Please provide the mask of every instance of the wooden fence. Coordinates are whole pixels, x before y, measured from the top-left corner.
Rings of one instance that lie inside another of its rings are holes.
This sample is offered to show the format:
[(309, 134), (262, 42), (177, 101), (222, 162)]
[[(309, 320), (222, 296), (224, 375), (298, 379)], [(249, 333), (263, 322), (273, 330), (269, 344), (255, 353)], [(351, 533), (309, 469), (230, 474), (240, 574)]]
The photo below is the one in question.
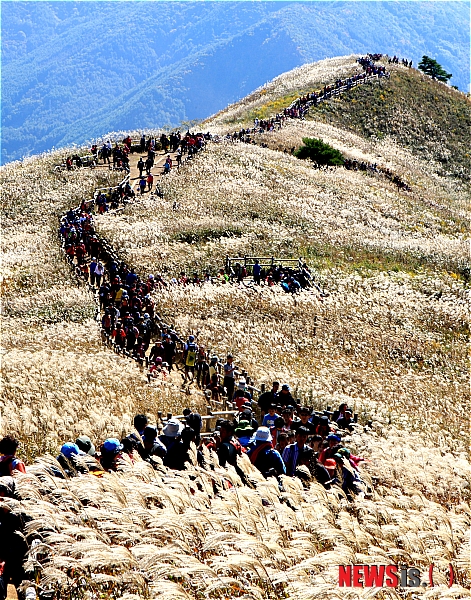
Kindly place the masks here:
[[(377, 80), (381, 81), (382, 78), (389, 78), (390, 74), (388, 72), (383, 74), (374, 74), (358, 80), (347, 83), (346, 84), (330, 90), (319, 96), (315, 99), (309, 101), (301, 105), (302, 107), (307, 108), (311, 106), (327, 100), (333, 97), (341, 96), (339, 95), (353, 88), (371, 81)], [(296, 98), (288, 108), (291, 109), (297, 107), (300, 98)]]
[(230, 271), (232, 266), (238, 263), (242, 266), (251, 268), (255, 265), (255, 261), (258, 261), (261, 267), (273, 267), (281, 265), (284, 266), (289, 266), (293, 268), (301, 268), (304, 263), (302, 258), (295, 259), (291, 258), (285, 258), (270, 256), (272, 257), (258, 257), (245, 255), (241, 257), (232, 257), (226, 256), (225, 265), (226, 272)]

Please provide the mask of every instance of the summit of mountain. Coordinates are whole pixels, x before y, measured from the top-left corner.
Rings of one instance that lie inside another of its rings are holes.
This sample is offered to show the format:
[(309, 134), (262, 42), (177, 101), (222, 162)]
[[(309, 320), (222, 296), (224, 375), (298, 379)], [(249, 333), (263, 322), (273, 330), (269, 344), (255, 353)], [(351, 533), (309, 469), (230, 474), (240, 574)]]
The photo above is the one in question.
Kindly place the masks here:
[[(455, 176), (469, 182), (471, 163), (471, 97), (427, 76), (416, 69), (390, 63), (387, 55), (380, 62), (388, 69), (389, 77), (353, 88), (337, 97), (311, 108), (305, 119), (310, 123), (323, 123), (353, 132), (367, 139), (378, 140), (389, 139), (408, 149), (415, 155), (433, 162), (433, 169), (442, 174)], [(298, 97), (310, 92), (317, 91), (339, 78), (343, 79), (362, 72), (361, 66), (355, 62), (356, 56), (345, 56), (308, 64), (283, 74), (257, 89), (242, 100), (231, 105), (205, 121), (203, 126), (223, 132), (242, 127), (252, 127), (254, 119), (266, 119), (276, 114)], [(270, 146), (286, 150), (289, 146), (280, 142), (274, 145), (272, 138)], [(302, 144), (300, 136), (296, 144)]]

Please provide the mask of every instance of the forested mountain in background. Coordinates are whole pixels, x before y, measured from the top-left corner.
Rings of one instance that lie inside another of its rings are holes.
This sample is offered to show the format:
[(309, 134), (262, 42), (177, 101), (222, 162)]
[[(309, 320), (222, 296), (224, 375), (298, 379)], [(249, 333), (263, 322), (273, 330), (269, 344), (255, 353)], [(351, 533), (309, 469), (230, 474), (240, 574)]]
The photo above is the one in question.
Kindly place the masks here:
[(380, 52), (405, 56), (417, 63), (424, 53), (436, 58), (453, 77), (450, 82), (466, 92), (469, 84), (469, 8), (467, 2), (180, 2), (17, 2), (2, 3), (2, 162), (74, 142), (79, 143), (110, 131), (176, 125), (183, 121), (201, 119), (223, 108), (277, 75), (294, 67), (330, 56), (353, 53)]

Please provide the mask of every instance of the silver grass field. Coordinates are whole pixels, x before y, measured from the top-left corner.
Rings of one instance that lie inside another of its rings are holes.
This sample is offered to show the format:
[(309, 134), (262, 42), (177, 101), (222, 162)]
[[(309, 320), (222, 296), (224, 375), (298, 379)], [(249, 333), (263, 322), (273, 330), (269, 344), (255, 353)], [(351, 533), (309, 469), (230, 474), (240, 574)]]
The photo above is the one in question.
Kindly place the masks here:
[[(469, 185), (435, 173), (435, 165), (398, 145), (394, 139), (369, 140), (319, 121), (289, 122), (282, 130), (265, 135), (269, 148), (227, 142), (213, 143), (188, 166), (169, 175), (163, 184), (164, 200), (139, 199), (119, 215), (95, 216), (96, 227), (140, 274), (162, 272), (165, 277), (223, 267), (226, 255), (306, 256), (328, 298), (307, 290), (294, 298), (275, 288), (236, 285), (170, 286), (155, 293), (156, 309), (184, 335), (201, 331), (199, 341), (222, 356), (229, 349), (260, 385), (276, 379), (289, 383), (304, 402), (319, 408), (347, 402), (371, 428), (361, 428), (344, 440), (346, 447), (366, 458), (361, 475), (373, 488), (372, 496), (351, 502), (313, 482), (303, 486), (299, 479), (265, 480), (244, 456), (239, 465), (253, 485), (244, 486), (233, 468), (220, 468), (215, 453), (205, 452), (213, 471), (200, 469), (195, 461), (183, 472), (170, 471), (157, 461), (155, 469), (139, 459), (99, 478), (90, 474), (66, 480), (52, 476), (61, 444), (85, 433), (98, 442), (131, 432), (134, 413), (145, 412), (155, 423), (158, 411), (178, 413), (187, 405), (204, 410), (205, 398), (193, 388), (185, 395), (178, 375), (150, 384), (136, 364), (102, 346), (92, 295), (75, 277), (61, 252), (57, 234), (59, 216), (98, 188), (114, 185), (118, 178), (101, 168), (54, 175), (52, 169), (66, 152), (53, 152), (2, 167), (2, 389), (0, 401), (0, 433), (19, 437), (29, 472), (16, 480), (22, 500), (6, 502), (32, 516), (27, 531), (41, 530), (41, 542), (30, 552), (29, 564), (37, 569), (41, 586), (55, 588), (60, 598), (185, 599), (225, 598), (305, 600), (331, 598), (464, 598), (469, 596), (469, 380), (467, 355), (469, 310), (468, 285), (462, 275), (468, 256)], [(305, 66), (277, 79), (206, 123), (204, 128), (222, 134), (237, 128), (249, 110), (301, 88), (310, 89), (355, 71), (354, 58), (346, 57)], [(426, 573), (433, 562), (435, 586), (412, 593), (388, 588), (338, 588), (338, 565), (408, 563)], [(317, 170), (280, 150), (298, 145), (305, 136), (320, 137), (351, 158), (378, 162), (402, 176), (413, 188), (407, 194), (382, 177), (341, 169)], [(455, 569), (455, 584), (448, 589), (448, 564)]]

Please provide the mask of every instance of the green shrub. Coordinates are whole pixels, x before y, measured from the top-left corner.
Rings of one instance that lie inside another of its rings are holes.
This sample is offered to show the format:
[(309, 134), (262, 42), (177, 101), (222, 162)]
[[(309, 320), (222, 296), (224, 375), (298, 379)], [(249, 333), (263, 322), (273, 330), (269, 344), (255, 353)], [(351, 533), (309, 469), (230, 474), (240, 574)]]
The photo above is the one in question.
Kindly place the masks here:
[(294, 154), (298, 159), (309, 159), (315, 162), (319, 165), (344, 165), (344, 159), (342, 155), (339, 151), (328, 144), (323, 142), (321, 139), (313, 138), (303, 138), (304, 145), (295, 151)]

